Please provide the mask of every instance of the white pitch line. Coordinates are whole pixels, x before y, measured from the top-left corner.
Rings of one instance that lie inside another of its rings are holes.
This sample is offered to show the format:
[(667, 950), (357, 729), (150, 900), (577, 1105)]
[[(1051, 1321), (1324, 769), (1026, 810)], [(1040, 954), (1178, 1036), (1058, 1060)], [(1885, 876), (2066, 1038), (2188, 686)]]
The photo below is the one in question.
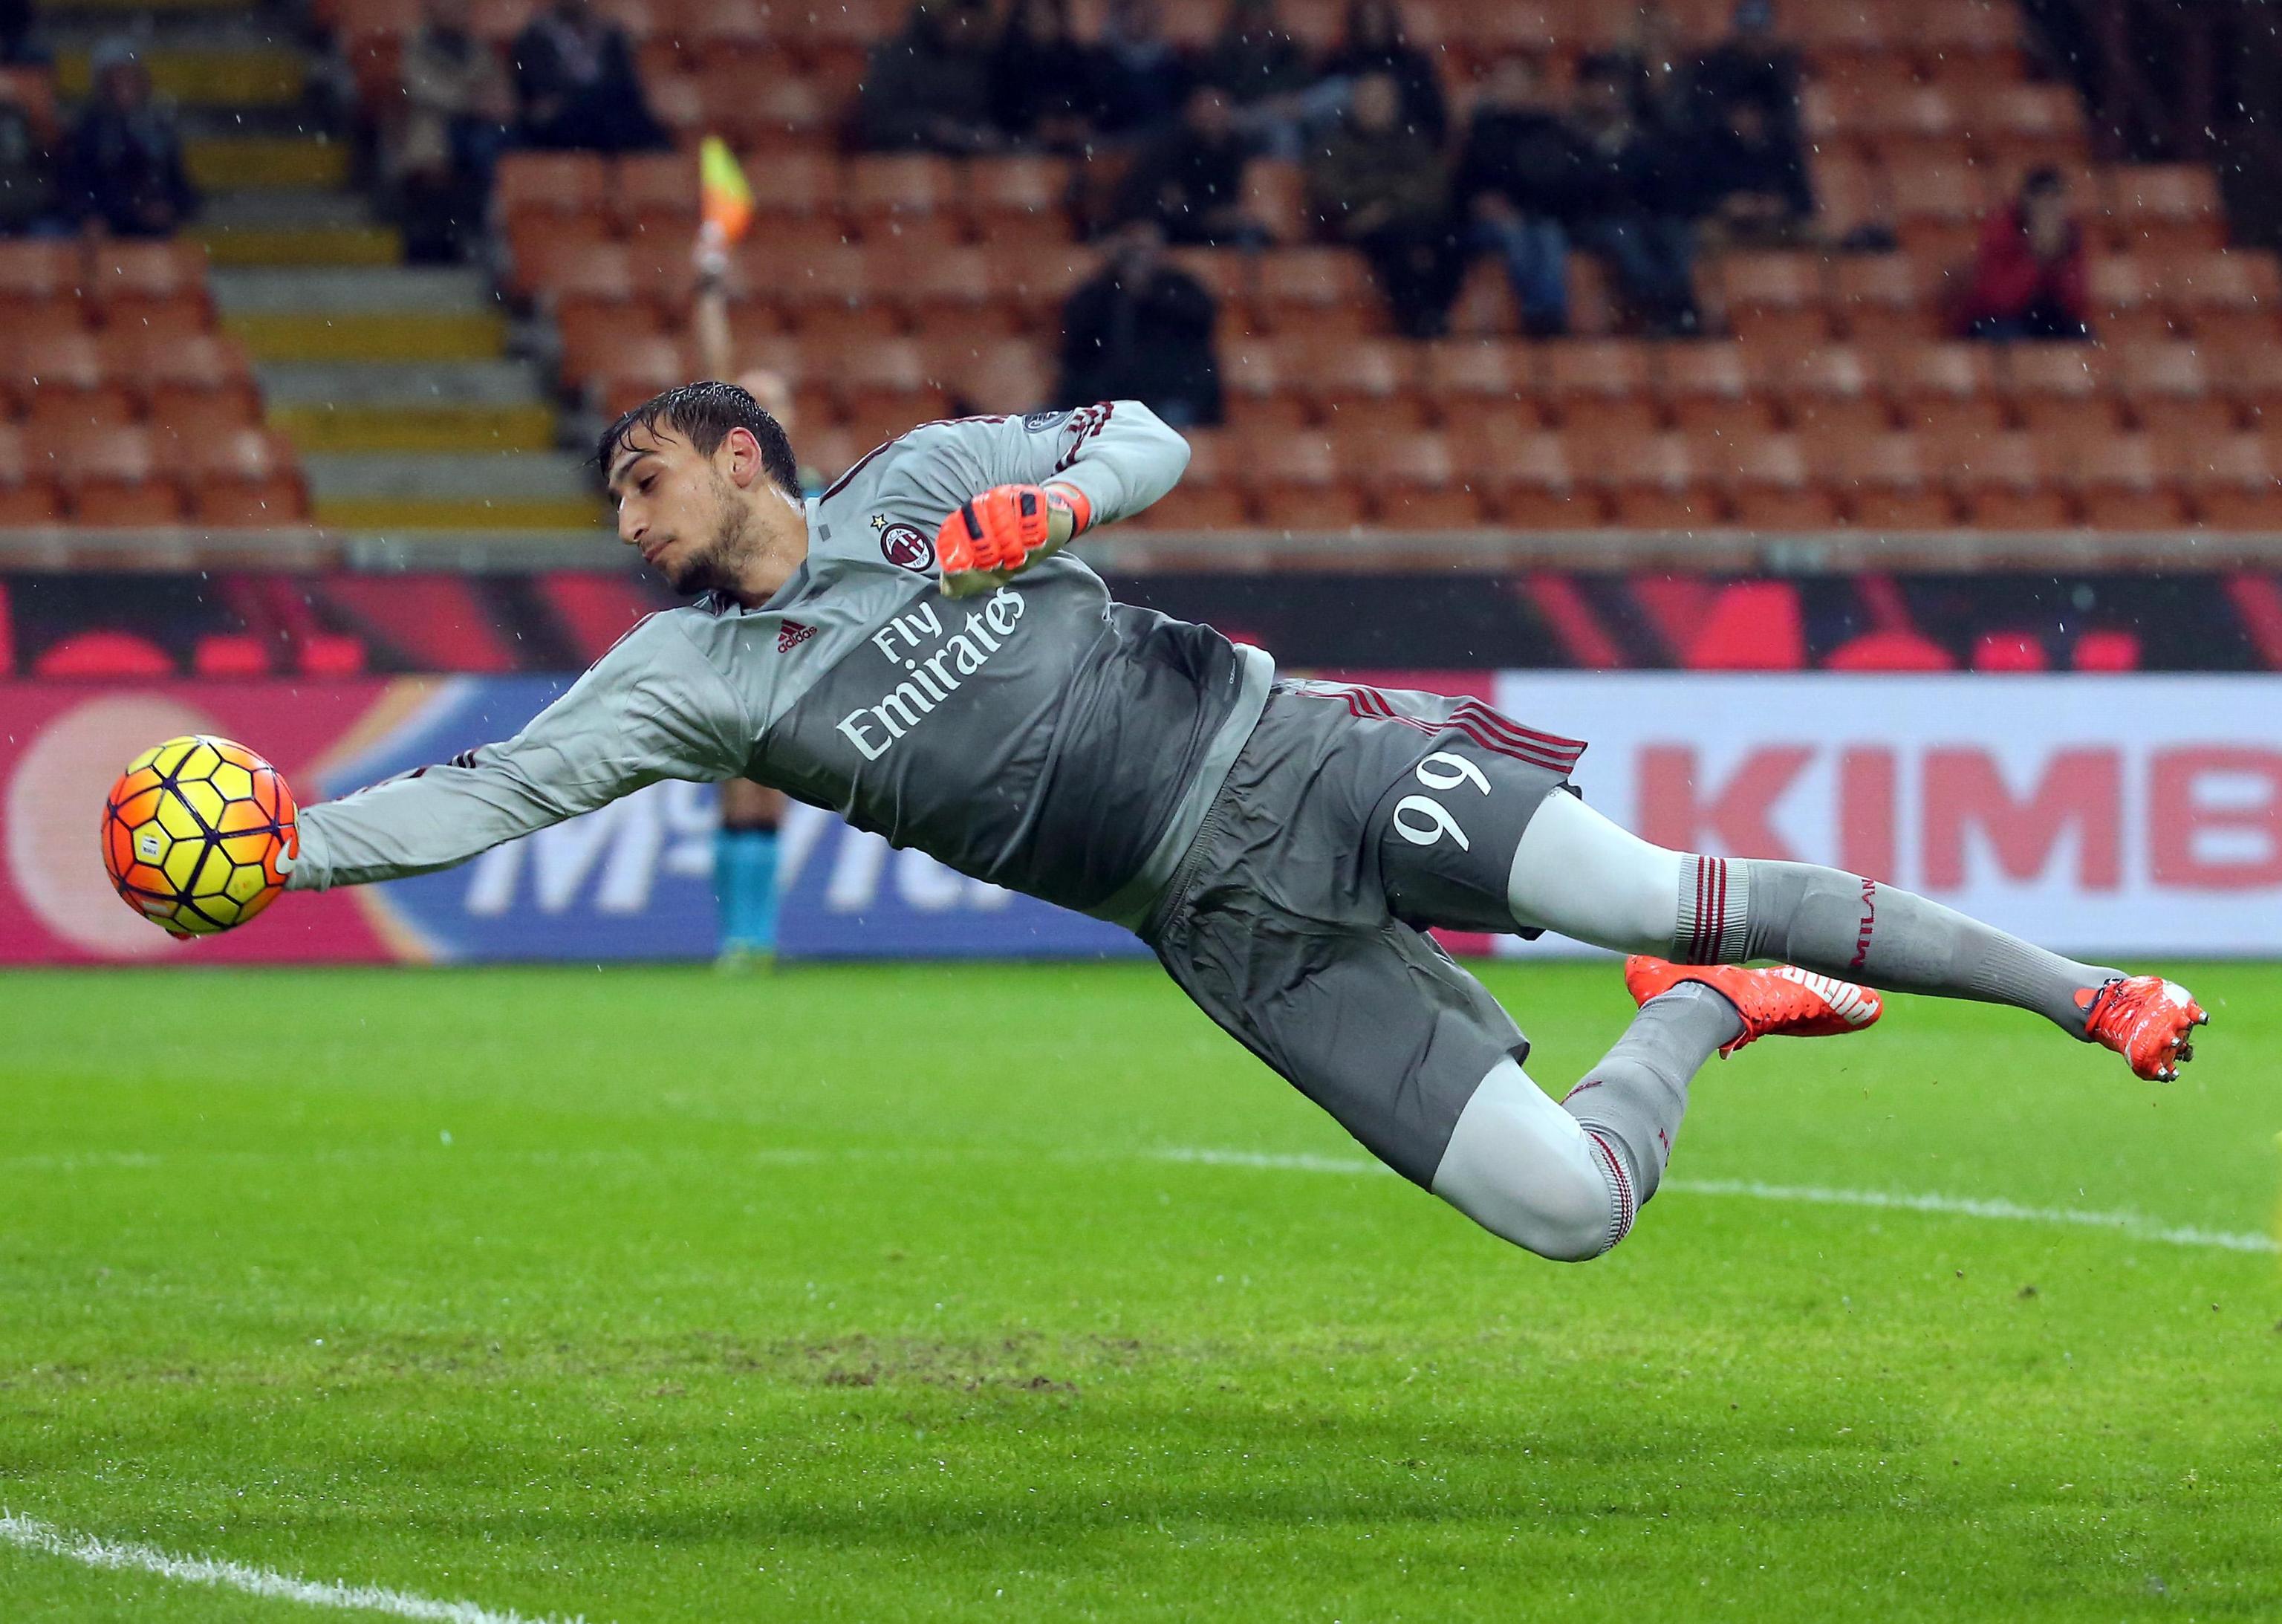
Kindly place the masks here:
[[(1990, 1220), (2112, 1230), (2135, 1239), (2166, 1245), (2270, 1255), (2282, 1252), (2282, 1243), (2270, 1235), (2175, 1225), (2134, 1212), (2031, 1207), (2000, 1199), (1775, 1185), (1756, 1181), (1666, 1179), (1661, 1188), (1686, 1194), (1924, 1213)], [(1392, 1171), (1377, 1162), (1303, 1154), (1285, 1154), (1176, 1146), (1151, 1153), (1153, 1159), (1181, 1163), (1347, 1175), (1387, 1175)]]
[(167, 1579), (236, 1590), (257, 1597), (333, 1609), (373, 1612), (433, 1624), (584, 1624), (583, 1618), (557, 1620), (487, 1608), (470, 1602), (439, 1600), (384, 1587), (307, 1580), (268, 1569), (216, 1558), (178, 1557), (146, 1544), (108, 1540), (61, 1529), (41, 1519), (0, 1511), (0, 1542), (97, 1568), (145, 1573)]

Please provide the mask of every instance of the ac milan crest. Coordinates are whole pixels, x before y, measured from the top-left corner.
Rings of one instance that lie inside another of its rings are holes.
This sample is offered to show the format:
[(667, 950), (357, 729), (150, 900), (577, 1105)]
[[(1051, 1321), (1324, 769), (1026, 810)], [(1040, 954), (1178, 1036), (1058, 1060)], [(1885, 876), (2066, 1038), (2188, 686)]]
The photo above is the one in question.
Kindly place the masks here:
[(935, 563), (933, 544), (919, 530), (908, 524), (896, 524), (888, 526), (881, 534), (881, 545), (883, 556), (889, 563), (902, 568), (922, 572), (931, 569)]

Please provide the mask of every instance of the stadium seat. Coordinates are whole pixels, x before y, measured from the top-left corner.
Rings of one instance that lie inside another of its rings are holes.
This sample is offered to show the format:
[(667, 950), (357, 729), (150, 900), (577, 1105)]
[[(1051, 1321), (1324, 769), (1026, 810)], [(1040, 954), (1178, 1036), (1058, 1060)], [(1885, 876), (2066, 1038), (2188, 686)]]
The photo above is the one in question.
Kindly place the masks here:
[(2282, 348), (2268, 343), (2214, 351), (2217, 386), (2247, 426), (2270, 425), (2282, 431)]
[(2051, 530), (2069, 527), (2074, 517), (2066, 496), (2054, 480), (2052, 462), (2038, 441), (2023, 433), (1991, 436), (1971, 444), (1953, 442), (1944, 448), (1944, 476), (1964, 506), (1968, 524), (1988, 530)]
[(138, 341), (113, 353), (113, 369), (118, 371), (124, 358), (144, 391), (153, 422), (190, 421), (197, 417), (232, 424), (252, 424), (261, 418), (260, 397), (244, 347), (238, 339), (222, 335), (201, 334), (151, 342)]
[(1891, 210), (1881, 170), (1859, 157), (1845, 153), (1828, 153), (1817, 157), (1811, 167), (1812, 190), (1817, 205), (1817, 221), (1824, 237), (1834, 243), (1844, 240), (1849, 235), (1890, 222)]
[(1701, 482), (1688, 437), (1676, 433), (1599, 431), (1564, 434), (1571, 455), (1608, 493), (1613, 522), (1626, 528), (1680, 531), (1719, 524), (1724, 519), (1713, 486)]
[(12, 386), (32, 428), (43, 433), (80, 427), (131, 423), (136, 416), (134, 395), (126, 381), (111, 377), (103, 351), (92, 334), (75, 329), (30, 333), (15, 352)]
[(1872, 357), (1859, 348), (1834, 345), (1781, 356), (1769, 382), (1788, 422), (1800, 432), (1845, 432), (1862, 436), (1882, 432), (1891, 426), (1891, 414), (1870, 364)]
[(1751, 353), (1734, 343), (1674, 343), (1658, 346), (1651, 369), (1656, 395), (1667, 423), (1681, 431), (1739, 437), (1763, 434), (1773, 429), (1774, 410), (1755, 374)]
[(1604, 521), (1600, 497), (1575, 478), (1564, 439), (1558, 434), (1521, 431), (1511, 426), (1470, 420), (1453, 423), (1448, 433), (1462, 467), (1489, 486), (1490, 498), (1504, 524), (1521, 530), (1564, 530), (1593, 528)]
[(194, 437), (183, 444), (182, 463), (191, 485), (195, 513), (199, 521), (219, 526), (262, 526), (307, 522), (308, 512), (307, 489), (296, 466), (291, 447), (278, 436), (260, 428), (244, 428)]
[(2091, 345), (2038, 343), (2006, 346), (1999, 377), (2016, 424), (2032, 432), (2054, 437), (2088, 437), (2111, 432), (2119, 426), (2116, 401), (2109, 388), (2108, 368), (2102, 354)]
[(138, 333), (161, 341), (204, 333), (212, 324), (212, 308), (206, 284), (205, 250), (185, 239), (168, 242), (106, 242), (94, 248), (88, 274), (88, 290), (105, 327), (113, 331)]
[(1349, 436), (1373, 433), (1401, 434), (1420, 429), (1424, 423), (1425, 405), (1417, 388), (1418, 361), (1414, 345), (1391, 339), (1361, 339), (1343, 342), (1311, 343), (1302, 350), (1301, 377), (1320, 419), (1336, 432)]
[(763, 242), (775, 237), (785, 218), (827, 215), (836, 209), (842, 191), (842, 161), (829, 151), (772, 153), (766, 163), (747, 166), (746, 173), (758, 217), (766, 223), (760, 236)]
[(1255, 159), (1246, 165), (1242, 181), (1247, 210), (1266, 229), (1273, 242), (1296, 245), (1306, 243), (1312, 234), (1306, 205), (1306, 183), (1300, 165), (1282, 159)]
[(686, 260), (700, 213), (697, 166), (693, 157), (679, 153), (630, 155), (617, 160), (611, 194), (612, 210), (621, 230), (632, 235), (679, 242)]
[(1276, 433), (1251, 438), (1243, 455), (1243, 478), (1259, 508), (1262, 522), (1273, 527), (1298, 531), (1348, 529), (1362, 523), (1367, 512), (1356, 490), (1348, 484), (1331, 440), (1320, 432)]
[(609, 162), (595, 153), (520, 152), (507, 154), (499, 161), (493, 193), (501, 214), (510, 220), (525, 215), (582, 218), (604, 216), (611, 188)]
[(1067, 243), (1075, 236), (1069, 211), (1073, 186), (1069, 164), (1061, 159), (1023, 155), (978, 159), (968, 161), (959, 204), (966, 211), (970, 234), (1001, 249), (1036, 243)]
[(892, 245), (870, 245), (866, 261), (878, 286), (915, 330), (925, 332), (932, 328), (970, 336), (1011, 334), (1023, 330), (1023, 315), (996, 283), (1001, 259), (978, 245), (924, 246), (899, 242)]
[(2185, 520), (2186, 509), (2182, 495), (2161, 462), (2154, 439), (2141, 434), (2109, 434), (2066, 441), (2071, 462), (2068, 480), (2076, 492), (2084, 524), (2097, 529), (2121, 530), (2177, 529)]
[(2113, 207), (2118, 245), (2135, 253), (2144, 248), (2219, 250), (2226, 245), (2227, 229), (2214, 171), (2201, 165), (2134, 165), (2118, 169), (2115, 174)]
[(1464, 420), (1501, 421), (1515, 432), (1533, 431), (1541, 425), (1527, 346), (1504, 339), (1455, 338), (1432, 342), (1424, 347), (1421, 373), (1422, 394), (1445, 423), (1455, 429)]
[(2175, 466), (2201, 524), (2216, 530), (2282, 532), (2282, 471), (2268, 439), (2259, 434), (2239, 434), (2212, 442), (2174, 448)]
[(1996, 395), (1994, 373), (1987, 346), (1961, 343), (1946, 343), (1895, 352), (1887, 358), (1886, 388), (1901, 427), (1937, 429), (1944, 433), (1997, 434), (2006, 426), (2003, 408)]
[(2217, 356), (2239, 348), (2271, 348), (2278, 336), (2277, 312), (2282, 310), (2282, 271), (2272, 251), (2242, 249), (2216, 252), (2195, 250), (2166, 252), (2151, 249), (2138, 257), (2152, 266), (2162, 298), (2177, 324), (2190, 327), (2208, 354)]
[(925, 154), (865, 154), (849, 159), (844, 175), (843, 213), (868, 243), (900, 237), (935, 244), (956, 240), (959, 218), (949, 208), (958, 175), (949, 159)]
[(1439, 433), (1384, 432), (1364, 436), (1354, 461), (1366, 487), (1372, 494), (1379, 523), (1391, 528), (1424, 530), (1473, 527), (1484, 522), (1484, 501), (1472, 483), (1459, 471), (1448, 442)]
[(2115, 356), (2115, 377), (2128, 415), (2146, 431), (2180, 438), (2216, 438), (2232, 431), (2236, 423), (2232, 407), (2215, 391), (2200, 349), (2185, 344), (2160, 343), (2123, 347)]
[(1037, 346), (1020, 339), (997, 339), (960, 346), (958, 355), (938, 355), (930, 362), (935, 376), (943, 381), (953, 397), (954, 409), (1015, 415), (1046, 408), (1053, 399), (1054, 377), (1049, 361)]
[(1360, 255), (1338, 248), (1278, 248), (1261, 254), (1253, 296), (1256, 330), (1273, 334), (1357, 335), (1384, 331), (1386, 324), (1384, 303), (1372, 287)]
[(1840, 507), (1833, 494), (1812, 479), (1804, 449), (1795, 436), (1753, 432), (1739, 437), (1692, 437), (1696, 465), (1722, 491), (1733, 523), (1758, 530), (1812, 530), (1827, 528), (1840, 521)]
[(20, 430), (0, 423), (0, 526), (44, 525), (59, 521), (62, 506), (51, 475), (45, 468), (36, 468), (27, 454)]
[(173, 525), (184, 517), (181, 493), (161, 466), (151, 436), (143, 428), (127, 426), (74, 429), (43, 439), (78, 524), (106, 526)]
[(1934, 340), (1939, 336), (1932, 302), (1920, 264), (1906, 253), (1845, 255), (1839, 258), (1834, 267), (1834, 314), (1848, 341), (1864, 347), (1882, 350)]
[(1222, 346), (1219, 357), (1219, 372), (1230, 423), (1251, 431), (1297, 427), (1308, 420), (1306, 400), (1299, 390), (1299, 367), (1285, 358), (1292, 346), (1270, 339), (1246, 339)]
[(1779, 350), (1802, 349), (1827, 341), (1829, 336), (1822, 260), (1817, 254), (1787, 251), (1736, 253), (1723, 256), (1718, 263), (1718, 278), (1726, 325), (1734, 335), (1752, 346)]
[(2031, 168), (2081, 163), (2086, 150), (2084, 109), (2075, 90), (2066, 86), (2011, 83), (1983, 85), (1973, 89), (1968, 103), (1969, 133), (1978, 159), (1993, 167), (2016, 174)]
[(1822, 447), (1813, 451), (1818, 469), (1844, 501), (1845, 522), (1865, 528), (1902, 532), (1945, 529), (1955, 522), (1956, 513), (1952, 499), (1927, 466), (1916, 435), (1888, 432), (1839, 440), (1829, 446), (1830, 458), (1826, 462)]
[(2111, 348), (2133, 345), (2166, 344), (2174, 337), (2171, 310), (2162, 296), (2154, 269), (2147, 256), (2102, 256), (2090, 261), (2088, 278), (2093, 330), (2103, 346)]
[(83, 324), (81, 303), (84, 276), (79, 249), (74, 243), (36, 239), (0, 241), (0, 332), (19, 334)]
[(1921, 162), (1889, 171), (1889, 184), (1897, 230), (1906, 247), (1923, 263), (1939, 263), (1952, 256), (1960, 238), (1969, 242), (1978, 230), (1984, 203), (1976, 171), (1962, 160), (1947, 163)]
[(99, 630), (79, 633), (45, 649), (32, 664), (33, 675), (46, 680), (146, 680), (168, 678), (177, 674), (175, 662), (159, 645), (143, 637), (121, 631)]
[(1636, 341), (1619, 339), (1573, 339), (1541, 346), (1541, 391), (1549, 417), (1572, 436), (1598, 437), (1614, 434), (1653, 435), (1661, 426), (1650, 385), (1648, 347)]

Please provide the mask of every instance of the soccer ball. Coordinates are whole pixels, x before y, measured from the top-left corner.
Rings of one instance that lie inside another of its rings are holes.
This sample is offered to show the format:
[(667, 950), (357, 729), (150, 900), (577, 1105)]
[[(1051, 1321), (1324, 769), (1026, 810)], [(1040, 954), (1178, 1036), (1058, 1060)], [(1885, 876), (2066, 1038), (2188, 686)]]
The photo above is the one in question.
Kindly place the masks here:
[(179, 938), (212, 934), (242, 924), (266, 908), (285, 883), (280, 860), (294, 849), (296, 804), (282, 776), (268, 763), (240, 743), (203, 734), (174, 738), (136, 757), (108, 793), (103, 818), (102, 851), (106, 871), (124, 901)]

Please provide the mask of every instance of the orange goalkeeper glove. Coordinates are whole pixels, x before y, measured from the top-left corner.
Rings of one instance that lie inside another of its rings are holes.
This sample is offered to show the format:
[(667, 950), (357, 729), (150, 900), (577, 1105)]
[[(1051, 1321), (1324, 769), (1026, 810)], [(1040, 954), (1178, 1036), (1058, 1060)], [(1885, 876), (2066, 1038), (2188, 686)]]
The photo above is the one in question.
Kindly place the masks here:
[(935, 547), (945, 593), (954, 597), (966, 596), (1004, 582), (1036, 557), (1053, 551), (1083, 528), (1084, 515), (1066, 487), (1010, 484), (994, 487), (970, 499), (945, 519), (938, 532)]

